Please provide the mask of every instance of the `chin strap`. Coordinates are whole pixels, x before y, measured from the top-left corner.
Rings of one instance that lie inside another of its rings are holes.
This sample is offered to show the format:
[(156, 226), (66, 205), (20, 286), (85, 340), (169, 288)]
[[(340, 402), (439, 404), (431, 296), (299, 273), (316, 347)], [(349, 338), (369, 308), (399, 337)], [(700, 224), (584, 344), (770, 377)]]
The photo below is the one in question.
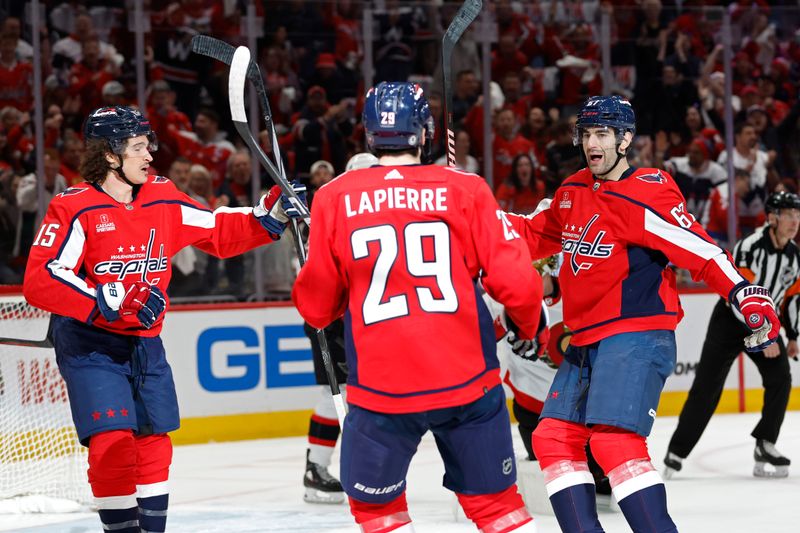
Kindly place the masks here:
[(119, 157), (119, 168), (111, 168), (112, 171), (117, 174), (118, 177), (125, 183), (132, 187), (136, 186), (126, 177), (122, 168), (122, 161), (121, 156), (117, 156)]
[[(613, 166), (605, 173), (601, 174), (597, 174), (596, 176), (602, 179), (614, 170), (619, 163), (622, 159), (624, 157), (626, 157), (626, 153), (620, 153), (619, 150), (619, 145), (617, 145), (617, 157), (615, 162)], [(585, 153), (584, 156), (585, 158)]]

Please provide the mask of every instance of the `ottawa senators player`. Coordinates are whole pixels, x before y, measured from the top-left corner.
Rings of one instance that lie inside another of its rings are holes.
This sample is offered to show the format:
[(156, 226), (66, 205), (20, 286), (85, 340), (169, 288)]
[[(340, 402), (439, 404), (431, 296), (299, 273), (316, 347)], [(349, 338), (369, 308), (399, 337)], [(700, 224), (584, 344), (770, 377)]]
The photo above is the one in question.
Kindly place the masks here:
[(60, 371), (67, 385), (74, 423), (81, 442), (89, 448), (89, 479), (104, 529), (118, 533), (165, 532), (168, 501), (167, 479), (173, 451), (168, 433), (180, 427), (174, 380), (159, 335), (168, 301), (165, 295), (171, 275), (171, 257), (190, 244), (219, 257), (230, 257), (280, 238), (289, 216), (296, 216), (276, 186), (253, 208), (210, 211), (181, 192), (165, 177), (147, 175), (156, 141), (149, 122), (137, 111), (123, 106), (95, 109), (85, 123), (86, 152), (80, 168), (84, 181), (53, 198), (30, 252), (24, 283), (24, 295), (31, 304), (53, 313), (51, 332)]

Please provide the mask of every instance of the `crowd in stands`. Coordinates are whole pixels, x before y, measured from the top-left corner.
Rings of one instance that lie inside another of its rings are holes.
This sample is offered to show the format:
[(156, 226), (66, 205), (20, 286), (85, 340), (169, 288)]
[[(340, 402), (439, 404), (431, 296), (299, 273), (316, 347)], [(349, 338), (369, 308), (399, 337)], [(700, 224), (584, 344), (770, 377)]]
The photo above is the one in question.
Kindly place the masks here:
[[(634, 165), (662, 167), (675, 178), (687, 199), (687, 208), (720, 242), (728, 244), (764, 223), (764, 199), (769, 192), (782, 188), (797, 192), (800, 175), (800, 106), (797, 93), (800, 70), (800, 13), (796, 2), (755, 0), (618, 0), (510, 1), (483, 2), (498, 27), (491, 46), (491, 138), (485, 139), (479, 29), (473, 26), (456, 46), (452, 61), (457, 165), (473, 173), (491, 169), (497, 200), (506, 210), (528, 214), (568, 176), (583, 166), (581, 151), (573, 143), (574, 114), (588, 96), (604, 92), (600, 36), (601, 18), (610, 20), (611, 90), (630, 99), (637, 113), (637, 135), (629, 157)], [(443, 105), (438, 43), (460, 2), (379, 0), (274, 1), (256, 2), (258, 49), (255, 54), (264, 77), (287, 173), (315, 188), (344, 170), (349, 156), (366, 150), (360, 118), (364, 92), (363, 9), (372, 9), (373, 82), (415, 80), (425, 88), (437, 125), (431, 161), (444, 165)], [(0, 2), (0, 284), (19, 284), (38, 223), (38, 180), (44, 180), (45, 201), (82, 179), (77, 170), (83, 148), (82, 120), (95, 107), (119, 104), (137, 105), (132, 3), (124, 0), (42, 1), (46, 15), (42, 31), (44, 146), (36, 147), (33, 132), (33, 50), (24, 2)], [(146, 112), (160, 141), (152, 168), (209, 208), (253, 205), (251, 156), (233, 131), (229, 118), (225, 67), (189, 50), (193, 34), (210, 34), (235, 45), (246, 44), (245, 1), (175, 0), (162, 2), (146, 1)], [(291, 245), (287, 245), (224, 262), (190, 249), (176, 257), (174, 296), (225, 294), (241, 300), (254, 294), (252, 270), (258, 253), (269, 283), (267, 297), (286, 297), (293, 277)], [(733, 156), (725, 150), (725, 74), (720, 15), (726, 9), (732, 17)], [(728, 206), (733, 204), (739, 224), (738, 236), (727, 235)], [(734, 199), (729, 198), (727, 159), (732, 156), (735, 175)], [(35, 175), (35, 150), (44, 150), (45, 176)], [(272, 151), (266, 130), (259, 137), (266, 152)], [(484, 161), (484, 143), (491, 143), (492, 161)], [(272, 185), (264, 173), (259, 187)]]

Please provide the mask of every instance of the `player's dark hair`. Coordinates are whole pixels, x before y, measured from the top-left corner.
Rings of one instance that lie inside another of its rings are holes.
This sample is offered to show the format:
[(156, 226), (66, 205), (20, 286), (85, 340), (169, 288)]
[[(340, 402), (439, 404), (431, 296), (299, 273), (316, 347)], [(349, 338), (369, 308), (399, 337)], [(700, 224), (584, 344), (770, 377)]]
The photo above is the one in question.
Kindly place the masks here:
[(85, 152), (83, 153), (79, 167), (79, 171), (82, 178), (88, 182), (93, 183), (102, 184), (111, 168), (111, 164), (106, 160), (106, 154), (112, 152), (108, 142), (99, 138), (98, 140), (88, 140)]

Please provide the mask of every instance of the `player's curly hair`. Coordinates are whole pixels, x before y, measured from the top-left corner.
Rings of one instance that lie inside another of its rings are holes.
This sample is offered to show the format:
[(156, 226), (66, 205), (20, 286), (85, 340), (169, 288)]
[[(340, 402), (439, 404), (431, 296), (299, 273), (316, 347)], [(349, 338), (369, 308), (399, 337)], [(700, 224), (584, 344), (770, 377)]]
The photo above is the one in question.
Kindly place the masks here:
[(111, 149), (108, 142), (103, 139), (98, 140), (91, 140), (87, 142), (86, 149), (82, 156), (79, 168), (80, 175), (88, 182), (93, 183), (102, 184), (111, 168), (111, 166), (106, 158), (106, 153), (111, 153)]

